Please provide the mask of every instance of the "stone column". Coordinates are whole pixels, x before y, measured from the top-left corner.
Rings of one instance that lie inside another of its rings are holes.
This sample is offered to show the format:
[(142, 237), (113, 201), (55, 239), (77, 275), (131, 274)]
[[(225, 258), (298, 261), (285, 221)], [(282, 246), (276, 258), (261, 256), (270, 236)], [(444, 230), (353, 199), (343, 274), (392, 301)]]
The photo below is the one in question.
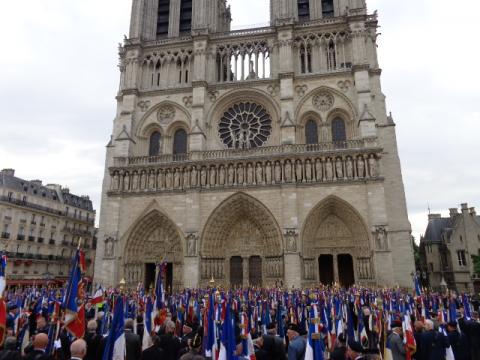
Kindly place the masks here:
[(189, 288), (195, 288), (199, 287), (200, 283), (200, 260), (198, 256), (196, 257), (184, 257), (183, 276), (183, 283), (184, 287)]

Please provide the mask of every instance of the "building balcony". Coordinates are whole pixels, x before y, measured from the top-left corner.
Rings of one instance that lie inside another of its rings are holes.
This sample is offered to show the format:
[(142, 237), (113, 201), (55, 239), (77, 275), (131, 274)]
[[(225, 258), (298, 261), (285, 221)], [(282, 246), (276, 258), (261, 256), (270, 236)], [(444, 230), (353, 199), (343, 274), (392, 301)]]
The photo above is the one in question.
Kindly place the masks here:
[(1, 238), (4, 239), (9, 239), (10, 237), (10, 233), (6, 232), (2, 232), (1, 234)]
[(242, 150), (231, 149), (188, 153), (179, 159), (172, 155), (153, 157), (115, 158), (114, 167), (110, 168), (111, 182), (110, 196), (120, 193), (183, 191), (189, 189), (213, 190), (223, 188), (235, 188), (277, 186), (288, 184), (302, 185), (359, 182), (384, 180), (379, 172), (379, 160), (382, 149), (376, 145), (375, 139), (365, 139), (334, 143), (324, 143), (308, 145), (285, 145)]
[(53, 239), (49, 239), (49, 244), (51, 245), (55, 245), (55, 240)]
[(40, 243), (44, 243), (44, 238), (40, 237), (38, 239), (37, 237), (37, 242)]
[(4, 196), (0, 196), (0, 202), (8, 203), (22, 207), (26, 207), (31, 209), (40, 211), (45, 212), (51, 214), (62, 216), (63, 212), (59, 210), (54, 209), (39, 205), (29, 202), (18, 199), (8, 198), (10, 197)]
[(25, 240), (25, 235), (19, 235), (21, 234), (17, 235), (17, 240), (21, 241)]
[(35, 237), (33, 236), (28, 236), (28, 241), (33, 242), (35, 241)]
[(86, 231), (88, 230), (73, 229), (72, 227), (68, 227), (66, 225), (63, 229), (63, 232), (66, 232), (76, 236), (87, 237), (91, 237), (93, 236), (93, 232), (90, 230)]

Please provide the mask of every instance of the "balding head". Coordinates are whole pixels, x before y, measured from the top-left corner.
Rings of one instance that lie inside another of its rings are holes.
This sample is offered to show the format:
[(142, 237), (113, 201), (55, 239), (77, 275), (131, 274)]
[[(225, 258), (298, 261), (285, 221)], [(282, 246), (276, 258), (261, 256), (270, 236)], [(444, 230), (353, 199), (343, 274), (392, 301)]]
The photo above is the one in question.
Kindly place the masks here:
[(41, 333), (39, 334), (38, 334), (34, 337), (33, 344), (34, 349), (38, 349), (45, 350), (48, 344), (48, 338), (47, 334)]
[(81, 358), (82, 360), (85, 356), (87, 351), (87, 346), (86, 342), (82, 339), (78, 339), (72, 343), (70, 347), (71, 355), (73, 357)]

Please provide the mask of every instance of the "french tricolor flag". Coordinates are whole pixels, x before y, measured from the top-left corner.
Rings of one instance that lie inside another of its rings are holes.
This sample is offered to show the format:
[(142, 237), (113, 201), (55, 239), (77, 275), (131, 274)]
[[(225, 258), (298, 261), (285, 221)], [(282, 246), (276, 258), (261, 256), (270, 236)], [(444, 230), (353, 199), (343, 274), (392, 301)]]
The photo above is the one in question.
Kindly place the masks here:
[(144, 317), (144, 333), (142, 341), (142, 350), (149, 348), (152, 344), (151, 334), (152, 334), (154, 322), (153, 315), (153, 302), (150, 296), (147, 297), (145, 312)]
[(125, 317), (123, 296), (119, 296), (115, 302), (113, 318), (102, 360), (124, 360), (126, 355), (126, 345), (124, 329), (124, 323)]
[(323, 351), (323, 344), (321, 334), (323, 327), (320, 321), (320, 316), (317, 304), (312, 304), (310, 311), (310, 319), (308, 337), (305, 355), (305, 360), (324, 360)]

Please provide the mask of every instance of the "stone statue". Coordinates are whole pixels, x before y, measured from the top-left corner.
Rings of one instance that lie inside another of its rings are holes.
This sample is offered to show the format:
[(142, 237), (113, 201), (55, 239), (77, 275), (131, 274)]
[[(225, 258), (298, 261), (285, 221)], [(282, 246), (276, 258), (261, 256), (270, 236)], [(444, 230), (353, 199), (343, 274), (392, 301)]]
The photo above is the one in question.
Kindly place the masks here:
[(231, 163), (228, 167), (228, 177), (227, 182), (228, 180), (228, 185), (231, 186), (235, 184), (235, 170), (232, 164)]
[(320, 159), (317, 158), (315, 161), (315, 164), (316, 180), (319, 182), (323, 181), (323, 165)]
[(218, 173), (218, 185), (223, 186), (225, 185), (225, 169), (223, 165), (222, 164), (219, 168)]
[(184, 188), (186, 189), (190, 188), (190, 179), (191, 173), (190, 175), (190, 170), (187, 166), (187, 168), (184, 168), (183, 174), (183, 178)]
[(217, 182), (216, 175), (216, 170), (215, 166), (211, 166), (209, 171), (210, 177), (209, 176), (210, 180), (209, 181), (210, 187), (215, 187)]
[(180, 189), (181, 187), (181, 173), (180, 169), (176, 168), (174, 171), (174, 188), (176, 189)]
[(365, 165), (363, 157), (360, 155), (357, 159), (357, 164), (358, 178), (364, 178), (365, 176)]
[(125, 191), (129, 191), (130, 189), (130, 174), (127, 172), (124, 178), (124, 189)]
[(346, 175), (348, 179), (352, 179), (354, 177), (353, 168), (353, 163), (351, 158), (349, 157), (348, 157), (345, 164), (346, 170)]
[(163, 190), (165, 187), (165, 174), (163, 169), (160, 169), (157, 176), (157, 188)]
[(284, 235), (287, 241), (287, 251), (292, 252), (293, 252), (297, 251), (297, 247), (296, 243), (297, 233), (294, 229), (288, 229), (287, 231), (286, 229), (285, 235)]
[(336, 175), (338, 179), (342, 179), (344, 178), (343, 167), (343, 161), (341, 158), (337, 158), (336, 161), (335, 165), (336, 169)]
[(132, 190), (137, 190), (138, 188), (138, 173), (136, 172), (134, 172), (133, 177), (132, 186)]
[(254, 182), (254, 177), (253, 168), (251, 163), (248, 163), (247, 166), (247, 183), (248, 185), (252, 185)]
[(146, 178), (145, 171), (142, 171), (140, 175), (140, 190), (144, 190), (146, 187)]
[(377, 161), (374, 155), (373, 154), (371, 154), (368, 160), (370, 172), (370, 176), (373, 178), (379, 177), (378, 176), (378, 172)]
[(272, 170), (271, 163), (269, 162), (267, 162), (265, 170), (265, 179), (267, 184), (271, 184), (272, 180)]
[(114, 253), (115, 241), (113, 238), (110, 237), (105, 240), (105, 257), (111, 258), (114, 257)]
[(154, 190), (155, 188), (155, 174), (152, 170), (149, 175), (149, 184), (148, 186), (149, 190)]
[(166, 176), (165, 174), (166, 180), (166, 188), (167, 190), (171, 190), (172, 188), (172, 174), (170, 170), (168, 168), (166, 171)]
[(206, 167), (202, 167), (200, 173), (200, 186), (202, 187), (206, 187), (207, 185), (207, 171)]
[(191, 180), (190, 185), (191, 183), (191, 187), (197, 187), (198, 183), (198, 172), (195, 165), (194, 167), (193, 165), (190, 176)]
[(308, 159), (307, 158), (305, 165), (305, 179), (307, 182), (311, 182), (312, 178), (312, 165), (310, 160)]
[(277, 183), (281, 183), (282, 181), (282, 172), (281, 165), (279, 161), (278, 161), (276, 162), (275, 163), (275, 182)]
[(388, 234), (386, 228), (382, 226), (376, 228), (376, 246), (377, 250), (388, 250)]
[(285, 163), (285, 182), (291, 182), (292, 178), (292, 166), (290, 160), (287, 160)]
[(295, 169), (296, 181), (299, 182), (303, 182), (303, 165), (301, 160), (297, 160), (296, 163)]
[(333, 159), (329, 158), (326, 163), (326, 180), (329, 181), (333, 181), (333, 167), (332, 160)]
[(113, 175), (112, 180), (111, 189), (115, 191), (119, 189), (119, 176), (118, 172), (115, 172)]
[(256, 181), (257, 185), (262, 185), (264, 182), (263, 175), (263, 171), (262, 164), (257, 162), (255, 172)]
[(243, 185), (244, 181), (244, 171), (243, 164), (239, 164), (237, 170), (237, 184), (239, 185)]
[(189, 234), (187, 238), (187, 255), (190, 256), (196, 256), (196, 248), (197, 236), (194, 234)]

